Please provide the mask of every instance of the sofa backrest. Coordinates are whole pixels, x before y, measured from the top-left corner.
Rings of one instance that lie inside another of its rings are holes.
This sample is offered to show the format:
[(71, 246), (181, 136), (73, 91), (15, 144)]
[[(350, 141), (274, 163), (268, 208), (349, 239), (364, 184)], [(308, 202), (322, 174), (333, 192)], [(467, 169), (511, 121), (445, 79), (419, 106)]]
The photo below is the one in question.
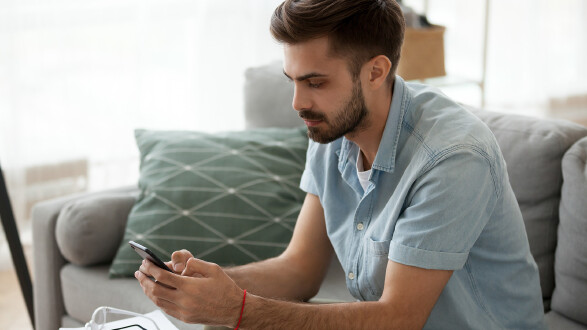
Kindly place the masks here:
[[(565, 153), (579, 140), (587, 135), (587, 128), (567, 121), (537, 118), (479, 110), (471, 107), (466, 107), (488, 125), (497, 139), (507, 164), (510, 181), (524, 217), (531, 251), (538, 265), (545, 308), (548, 309), (555, 285), (555, 252), (557, 245), (557, 234), (566, 239), (569, 235), (577, 236), (577, 232), (571, 231), (572, 225), (562, 232), (558, 231), (559, 219), (559, 208), (563, 179), (568, 181), (566, 197), (562, 204), (561, 221), (567, 220), (572, 224), (576, 224), (584, 230), (581, 242), (560, 242), (557, 260), (571, 251), (561, 251), (561, 245), (569, 250), (577, 249), (571, 258), (564, 259), (566, 275), (556, 274), (556, 279), (582, 278), (577, 284), (582, 285), (584, 300), (576, 303), (583, 307), (583, 311), (587, 310), (587, 242), (587, 188), (571, 186), (571, 182), (586, 182), (585, 157), (587, 138), (582, 141), (584, 146), (574, 151), (573, 155), (583, 153), (583, 171), (579, 170), (581, 165), (576, 156), (567, 156), (567, 161), (570, 172), (561, 167)], [(292, 107), (293, 85), (283, 76), (281, 62), (246, 70), (245, 77), (245, 116), (247, 128), (279, 126), (280, 127), (291, 127), (303, 124)], [(582, 260), (582, 275), (573, 270), (572, 261)], [(566, 301), (571, 292), (559, 295), (559, 305)], [(559, 264), (557, 269), (563, 267)]]
[(292, 108), (293, 92), (293, 84), (289, 82), (283, 73), (281, 62), (275, 62), (264, 66), (250, 68), (245, 71), (244, 100), (244, 111), (246, 128), (250, 129), (254, 128), (273, 127), (292, 127), (304, 125)]
[(564, 156), (562, 162), (563, 182), (560, 209), (560, 224), (558, 228), (558, 243), (555, 256), (555, 280), (556, 286), (552, 296), (551, 309), (582, 324), (587, 325), (587, 138), (583, 138), (569, 149)]
[[(565, 154), (573, 144), (583, 137), (587, 136), (587, 128), (567, 121), (537, 118), (479, 110), (471, 107), (467, 108), (485, 122), (495, 135), (507, 165), (509, 178), (524, 218), (531, 251), (539, 268), (542, 293), (547, 308), (555, 286), (555, 250), (557, 246), (557, 230), (559, 223), (559, 208), (561, 197), (561, 189), (563, 182), (562, 159)], [(587, 202), (587, 193), (582, 199)]]

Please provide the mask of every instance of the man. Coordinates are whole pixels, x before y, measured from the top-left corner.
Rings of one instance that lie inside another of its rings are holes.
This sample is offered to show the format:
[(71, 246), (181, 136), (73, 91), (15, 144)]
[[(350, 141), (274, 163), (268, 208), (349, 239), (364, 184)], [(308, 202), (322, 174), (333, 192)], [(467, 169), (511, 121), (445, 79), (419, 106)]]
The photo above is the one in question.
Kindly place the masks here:
[[(166, 272), (145, 261), (136, 275), (148, 297), (168, 314), (187, 322), (256, 329), (408, 329), (424, 327), (434, 329), (545, 329), (537, 268), (530, 253), (521, 214), (509, 183), (505, 164), (493, 135), (478, 119), (435, 90), (422, 85), (410, 84), (395, 76), (404, 30), (403, 16), (394, 0), (287, 0), (276, 9), (271, 21), (271, 32), (284, 46), (284, 74), (292, 80), (295, 88), (293, 107), (307, 125), (310, 141), (306, 167), (300, 185), (307, 193), (290, 245), (279, 257), (256, 263), (224, 270), (214, 264), (193, 258), (187, 250), (175, 252), (169, 264), (177, 274)], [(346, 272), (348, 289), (360, 302), (321, 305), (300, 303), (314, 296), (320, 286), (334, 251)], [(175, 289), (171, 289), (149, 280), (145, 273)]]

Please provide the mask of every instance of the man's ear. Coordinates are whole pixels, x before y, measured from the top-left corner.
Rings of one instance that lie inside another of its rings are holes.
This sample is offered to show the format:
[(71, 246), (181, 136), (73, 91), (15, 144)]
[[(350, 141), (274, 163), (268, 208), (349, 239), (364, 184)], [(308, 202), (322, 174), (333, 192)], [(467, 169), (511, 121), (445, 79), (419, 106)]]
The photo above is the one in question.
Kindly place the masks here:
[(387, 56), (383, 55), (378, 55), (370, 60), (366, 65), (367, 65), (366, 69), (368, 70), (369, 78), (369, 84), (372, 88), (377, 89), (387, 81), (387, 77), (391, 69), (391, 62)]

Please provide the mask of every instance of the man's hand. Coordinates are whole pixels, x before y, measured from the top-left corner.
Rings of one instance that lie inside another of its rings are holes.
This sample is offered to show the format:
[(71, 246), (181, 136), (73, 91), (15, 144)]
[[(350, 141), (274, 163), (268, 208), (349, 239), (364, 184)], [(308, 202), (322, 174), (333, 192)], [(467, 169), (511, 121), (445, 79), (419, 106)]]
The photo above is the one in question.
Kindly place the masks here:
[(173, 252), (172, 256), (171, 257), (171, 261), (165, 263), (168, 267), (174, 271), (175, 273), (180, 274), (183, 272), (189, 259), (194, 257), (191, 252), (185, 249), (184, 249), (177, 251)]
[[(240, 313), (244, 291), (238, 287), (234, 281), (217, 265), (191, 257), (182, 263), (186, 254), (181, 250), (176, 258), (172, 257), (171, 265), (186, 265), (180, 275), (169, 272), (159, 268), (149, 261), (144, 260), (139, 270), (135, 274), (145, 294), (160, 308), (166, 313), (187, 323), (200, 323), (233, 327), (237, 324)], [(154, 277), (156, 281), (165, 284), (173, 288), (166, 287), (149, 279), (148, 275)]]

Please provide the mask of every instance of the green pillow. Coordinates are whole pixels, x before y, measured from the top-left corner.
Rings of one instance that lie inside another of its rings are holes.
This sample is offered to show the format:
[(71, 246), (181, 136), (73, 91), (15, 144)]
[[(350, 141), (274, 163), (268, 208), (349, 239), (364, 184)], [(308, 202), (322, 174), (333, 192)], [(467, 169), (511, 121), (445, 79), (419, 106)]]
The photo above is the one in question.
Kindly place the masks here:
[(225, 266), (243, 264), (279, 255), (289, 243), (305, 194), (298, 186), (305, 164), (305, 158), (308, 141), (305, 127), (295, 128), (273, 128), (215, 134), (183, 131), (160, 131), (136, 130), (135, 134), (141, 157), (139, 186), (141, 193), (130, 213), (123, 239), (110, 269), (110, 277), (132, 276), (140, 265), (141, 259), (130, 247), (127, 242), (133, 240), (148, 247), (164, 260), (170, 260), (172, 252), (182, 249), (190, 250), (196, 257)]

